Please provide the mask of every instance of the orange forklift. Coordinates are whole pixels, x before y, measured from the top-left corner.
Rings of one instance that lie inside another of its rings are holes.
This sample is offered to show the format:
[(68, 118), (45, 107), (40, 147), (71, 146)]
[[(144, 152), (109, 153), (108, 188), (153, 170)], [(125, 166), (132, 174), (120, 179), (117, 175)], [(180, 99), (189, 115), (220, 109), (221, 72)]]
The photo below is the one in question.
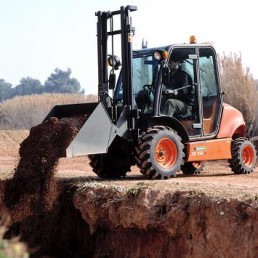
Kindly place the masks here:
[[(223, 103), (223, 93), (221, 89), (216, 52), (211, 44), (197, 44), (192, 36), (189, 44), (174, 44), (162, 47), (132, 50), (132, 42), (135, 30), (132, 26), (131, 13), (138, 9), (134, 6), (126, 6), (112, 12), (97, 12), (98, 78), (98, 102), (57, 106), (47, 115), (46, 120), (52, 116), (59, 117), (88, 114), (89, 117), (66, 151), (68, 157), (83, 155), (88, 155), (93, 171), (101, 178), (119, 178), (125, 176), (131, 166), (137, 164), (142, 174), (149, 178), (158, 179), (166, 179), (175, 176), (180, 169), (184, 174), (199, 173), (203, 167), (204, 160), (228, 160), (232, 171), (236, 174), (247, 174), (253, 172), (256, 164), (257, 156), (255, 148), (251, 141), (246, 138), (246, 126), (242, 115), (238, 110), (227, 104)], [(172, 115), (163, 112), (164, 108), (164, 100), (176, 98), (177, 94), (186, 90), (191, 90), (194, 99), (191, 111), (184, 114)], [(166, 88), (170, 75), (169, 60), (177, 60), (181, 70), (189, 75), (189, 85), (174, 90)], [(120, 29), (114, 30), (113, 16), (120, 16)], [(120, 36), (121, 44), (119, 48), (120, 54), (115, 51), (115, 36)]]

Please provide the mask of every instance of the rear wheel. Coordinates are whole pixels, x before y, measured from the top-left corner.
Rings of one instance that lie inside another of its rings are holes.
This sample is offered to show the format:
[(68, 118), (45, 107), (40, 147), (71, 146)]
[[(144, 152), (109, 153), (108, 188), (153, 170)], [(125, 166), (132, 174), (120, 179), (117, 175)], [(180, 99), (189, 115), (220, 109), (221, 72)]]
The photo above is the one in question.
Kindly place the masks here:
[(180, 170), (185, 155), (183, 151), (184, 147), (181, 141), (181, 137), (174, 131), (170, 128), (162, 126), (154, 126), (156, 127), (149, 128), (145, 134), (138, 140), (138, 144), (135, 149), (136, 154), (135, 157), (137, 164), (140, 169), (141, 173), (150, 178), (157, 179), (166, 179), (176, 175), (176, 172)]
[(232, 170), (235, 174), (245, 174), (253, 172), (254, 168), (255, 168), (257, 159), (257, 155), (256, 150), (252, 142), (245, 138), (236, 138), (232, 143), (231, 148), (232, 158), (233, 159), (229, 160), (230, 166)]
[(184, 163), (181, 167), (182, 172), (186, 175), (195, 174), (201, 174), (199, 173), (203, 170), (205, 163), (204, 161), (197, 161), (193, 162), (188, 162)]

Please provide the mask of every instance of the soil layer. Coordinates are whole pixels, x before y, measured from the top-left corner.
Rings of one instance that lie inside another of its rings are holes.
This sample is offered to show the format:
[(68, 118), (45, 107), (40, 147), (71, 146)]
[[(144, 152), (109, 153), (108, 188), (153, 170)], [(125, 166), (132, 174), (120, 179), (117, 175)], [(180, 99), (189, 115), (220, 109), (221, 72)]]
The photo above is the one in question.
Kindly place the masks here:
[(21, 241), (25, 242), (32, 257), (178, 257), (258, 257), (258, 205), (257, 200), (253, 199), (242, 201), (231, 199), (212, 197), (200, 192), (191, 191), (183, 192), (151, 189), (149, 185), (144, 183), (139, 183), (129, 188), (117, 185), (110, 185), (98, 182), (82, 182), (67, 180), (58, 180), (59, 194), (55, 205), (47, 212), (42, 211), (10, 225), (4, 237), (9, 239), (19, 235)]

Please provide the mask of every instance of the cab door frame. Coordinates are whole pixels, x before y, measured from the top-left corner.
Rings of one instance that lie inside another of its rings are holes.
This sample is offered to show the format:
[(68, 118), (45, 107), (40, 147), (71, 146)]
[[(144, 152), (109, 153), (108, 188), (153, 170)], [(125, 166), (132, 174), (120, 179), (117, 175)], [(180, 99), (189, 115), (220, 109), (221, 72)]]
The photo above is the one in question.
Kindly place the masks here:
[[(210, 139), (215, 137), (218, 133), (222, 114), (223, 107), (222, 104), (223, 103), (222, 92), (220, 85), (220, 79), (218, 65), (218, 60), (217, 55), (215, 50), (212, 46), (208, 45), (203, 45), (205, 46), (197, 46), (197, 57), (198, 55), (197, 69), (198, 77), (197, 75), (198, 86), (199, 92), (198, 90), (198, 94), (200, 109), (199, 107), (200, 116), (202, 127), (202, 136), (201, 134), (202, 139)], [(213, 132), (209, 134), (205, 134), (204, 121), (204, 112), (203, 91), (201, 79), (201, 69), (200, 58), (200, 50), (202, 50), (203, 49), (209, 49), (212, 51), (213, 55), (214, 76), (216, 83), (216, 96), (218, 99), (218, 108), (216, 112), (214, 124), (214, 128)]]
[[(168, 51), (169, 53), (169, 57), (168, 57), (163, 65), (167, 67), (169, 59), (174, 50), (179, 49), (193, 49), (194, 51), (193, 53), (189, 53), (189, 59), (193, 59), (193, 82), (196, 88), (196, 98), (198, 110), (196, 110), (197, 115), (198, 113), (197, 121), (192, 121), (191, 127), (192, 129), (196, 129), (196, 133), (195, 135), (189, 135), (189, 139), (190, 141), (194, 140), (199, 139), (202, 137), (202, 118), (200, 113), (200, 109), (201, 109), (199, 92), (200, 90), (198, 84), (198, 54), (197, 52), (198, 50), (197, 46), (193, 44), (189, 45), (190, 44), (185, 44), (181, 45), (177, 44), (171, 46)], [(160, 82), (158, 91), (159, 91), (157, 102), (156, 111), (157, 111), (156, 115), (164, 117), (164, 115), (160, 113), (160, 109), (162, 94), (162, 83)], [(177, 121), (182, 124), (185, 127), (184, 123), (187, 121)]]
[[(222, 104), (222, 92), (220, 86), (220, 80), (217, 61), (217, 57), (215, 49), (211, 45), (205, 44), (201, 45), (195, 44), (186, 44), (182, 45), (176, 44), (178, 45), (172, 45), (168, 50), (170, 57), (172, 50), (179, 48), (195, 48), (195, 53), (190, 58), (194, 60), (195, 64), (194, 70), (196, 78), (196, 85), (195, 83), (196, 91), (196, 97), (198, 104), (198, 110), (195, 111), (198, 113), (198, 121), (192, 124), (193, 128), (200, 130), (200, 134), (191, 136), (189, 136), (189, 141), (197, 141), (215, 138), (218, 133), (223, 109)], [(212, 50), (214, 55), (214, 59), (215, 77), (217, 84), (217, 95), (219, 99), (219, 107), (215, 129), (213, 133), (206, 136), (204, 132), (203, 117), (203, 104), (201, 84), (200, 65), (200, 49), (204, 48), (208, 48)], [(164, 117), (164, 115), (160, 113), (160, 108), (162, 93), (161, 94), (162, 88), (161, 78), (160, 78), (156, 92), (157, 96), (155, 98), (155, 109), (154, 116), (159, 116)], [(169, 57), (163, 65), (166, 66), (168, 62)], [(178, 122), (182, 124), (179, 120)], [(161, 66), (160, 70), (163, 67)]]

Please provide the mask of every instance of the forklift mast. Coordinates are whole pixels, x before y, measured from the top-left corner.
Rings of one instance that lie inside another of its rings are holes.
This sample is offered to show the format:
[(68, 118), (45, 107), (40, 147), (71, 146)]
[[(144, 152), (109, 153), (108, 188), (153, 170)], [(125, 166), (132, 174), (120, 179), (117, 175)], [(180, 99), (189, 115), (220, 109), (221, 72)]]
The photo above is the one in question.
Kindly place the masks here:
[[(120, 10), (111, 12), (102, 12), (100, 11), (95, 14), (98, 18), (97, 25), (97, 39), (98, 61), (98, 98), (104, 105), (106, 108), (108, 105), (109, 87), (108, 68), (107, 60), (108, 54), (108, 38), (110, 35), (112, 39), (111, 43), (112, 53), (112, 57), (114, 54), (114, 45), (113, 36), (121, 34), (121, 43), (122, 65), (121, 72), (122, 76), (123, 92), (123, 102), (124, 106), (128, 106), (128, 109), (131, 110), (133, 102), (132, 72), (132, 38), (134, 33), (134, 29), (132, 26), (132, 21), (130, 15), (130, 13), (137, 10), (136, 6), (130, 6), (122, 7), (121, 6)], [(120, 30), (113, 30), (113, 17), (116, 15), (120, 15), (121, 22), (121, 26)], [(110, 31), (108, 31), (108, 22), (110, 22)]]

